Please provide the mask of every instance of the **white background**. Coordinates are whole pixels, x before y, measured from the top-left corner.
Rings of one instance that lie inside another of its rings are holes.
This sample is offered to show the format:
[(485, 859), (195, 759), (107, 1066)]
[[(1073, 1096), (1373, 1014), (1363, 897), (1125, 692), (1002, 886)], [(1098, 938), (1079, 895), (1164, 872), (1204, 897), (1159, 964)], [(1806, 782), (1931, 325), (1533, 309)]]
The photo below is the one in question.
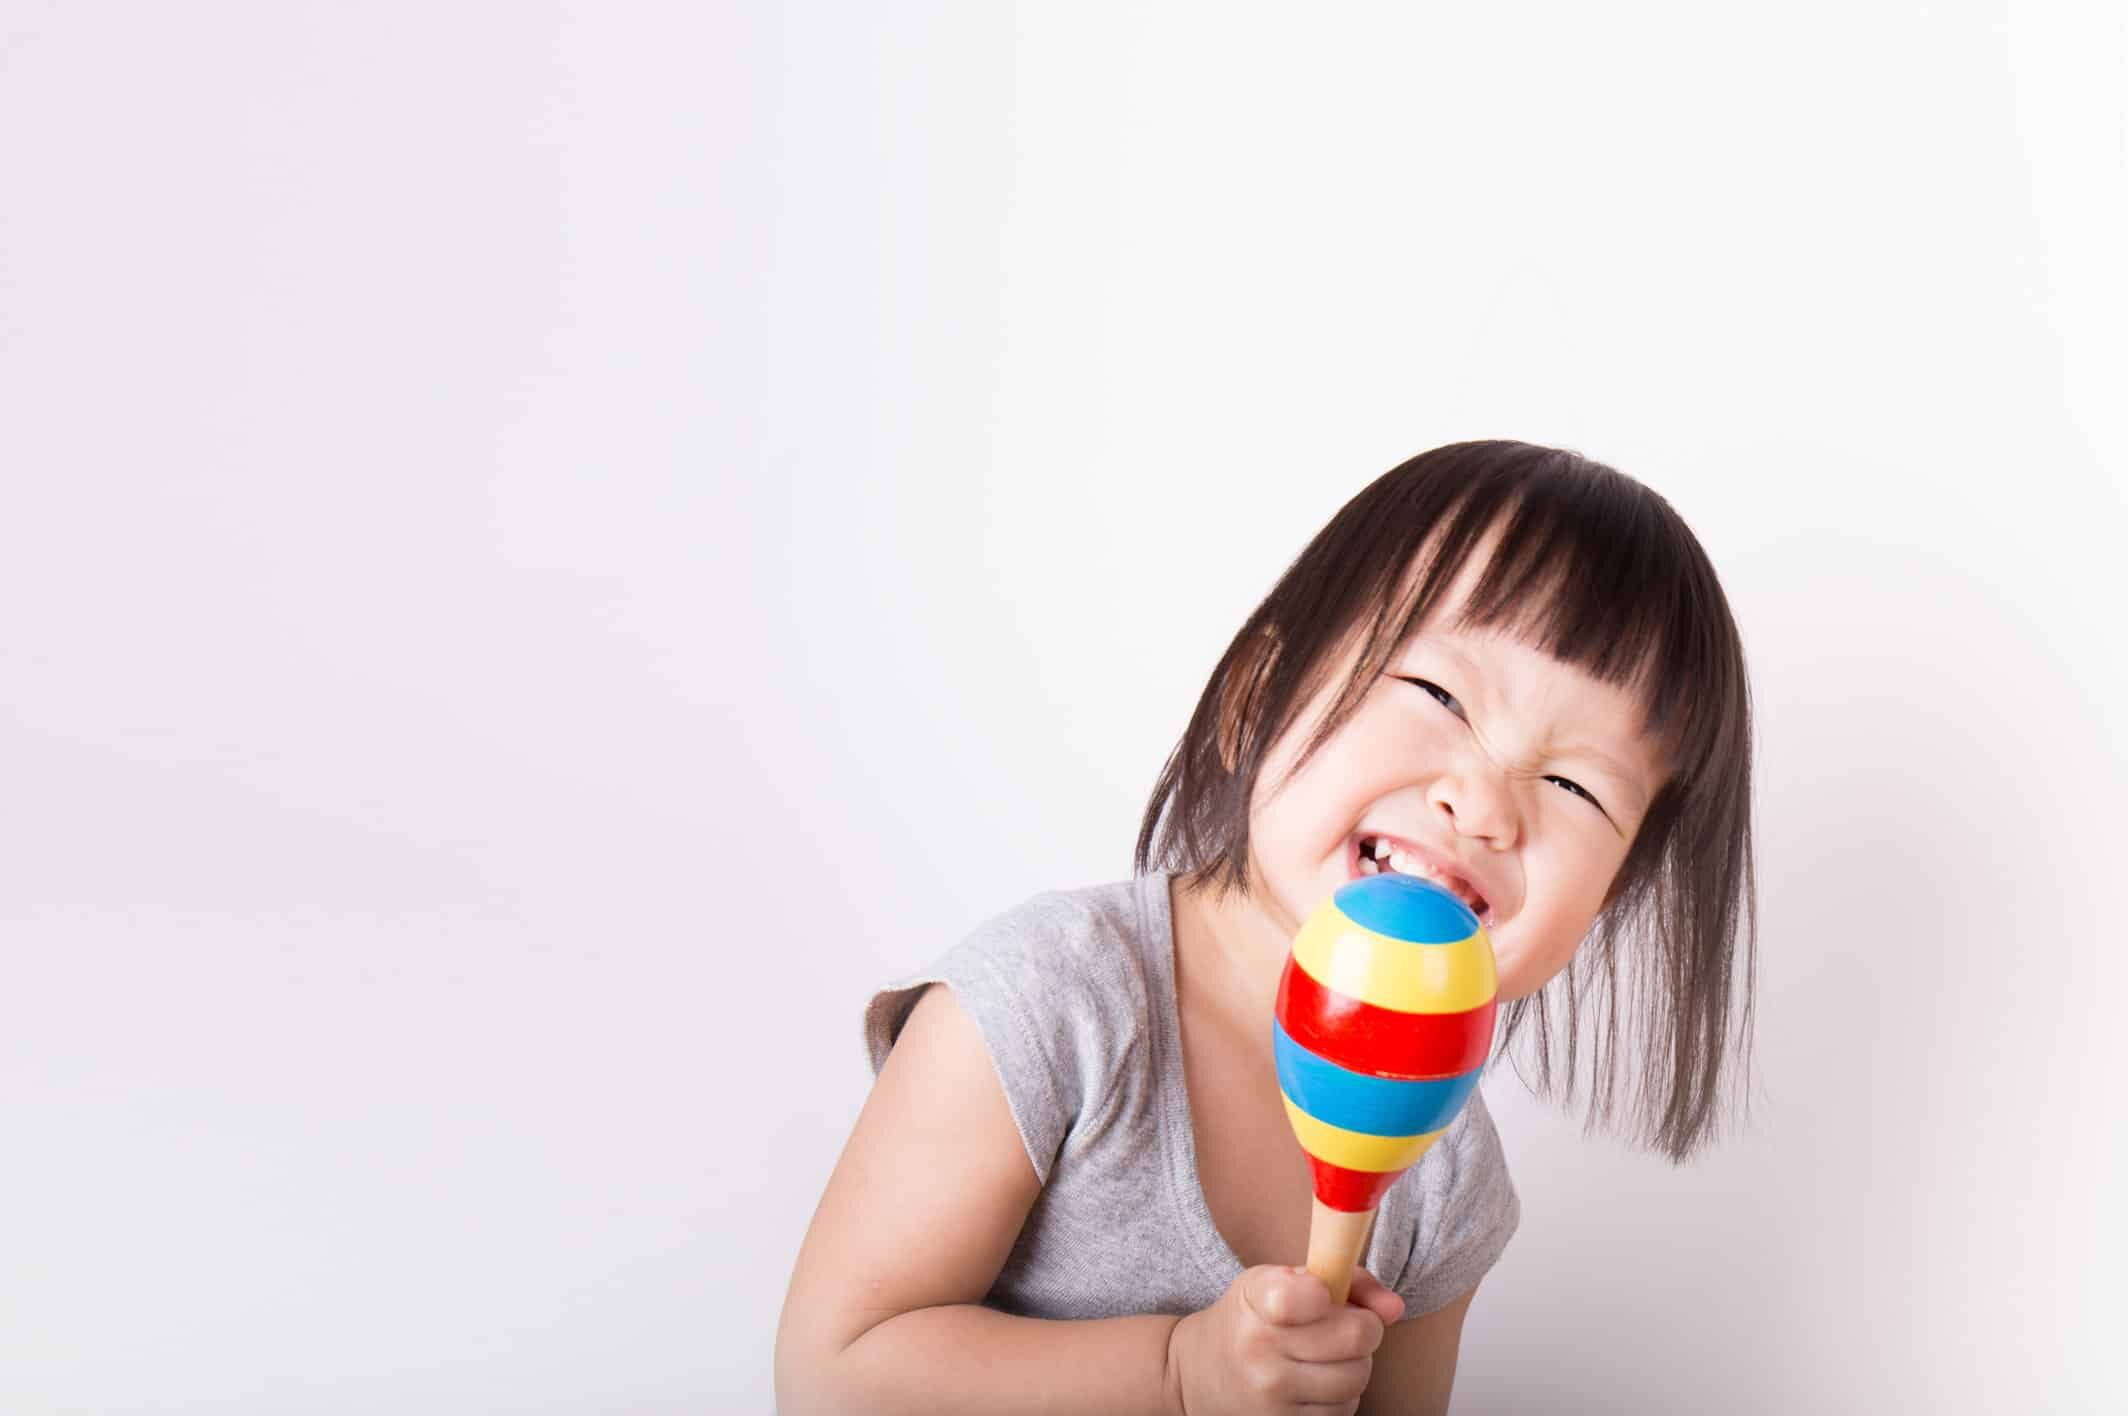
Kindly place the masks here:
[(1664, 492), (1709, 547), (1745, 632), (1758, 701), (1763, 922), (1758, 1103), (1749, 1130), (1685, 1169), (1593, 1139), (1497, 1073), (1489, 1084), (1526, 1215), (1467, 1324), (1457, 1411), (2117, 1410), (2123, 1233), (2121, 539), (2128, 464), (2128, 20), (2106, 5), (1599, 6), (107, 4), (13, 2), (0, 19), (0, 1411), (23, 1413), (762, 1411), (789, 1264), (867, 1084), (857, 1017), (867, 991), (1033, 891), (1122, 878), (1141, 803), (1224, 641), (1310, 533), (1374, 474), (1438, 442), (1495, 435), (1576, 446)]

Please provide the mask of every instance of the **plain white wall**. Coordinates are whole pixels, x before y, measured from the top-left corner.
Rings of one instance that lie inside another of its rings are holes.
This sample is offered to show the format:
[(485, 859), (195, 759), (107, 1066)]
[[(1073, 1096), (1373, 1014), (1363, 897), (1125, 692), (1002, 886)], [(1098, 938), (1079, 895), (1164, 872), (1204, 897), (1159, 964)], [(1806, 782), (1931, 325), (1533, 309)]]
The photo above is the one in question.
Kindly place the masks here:
[(0, 1408), (10, 1413), (764, 1411), (773, 1326), (797, 1243), (867, 1085), (856, 1021), (866, 992), (1035, 890), (1121, 878), (1143, 796), (1225, 639), (1311, 532), (1366, 479), (1425, 446), (1480, 435), (1569, 444), (1669, 495), (1714, 555), (1746, 633), (1760, 711), (1762, 941), (1758, 1107), (1751, 1130), (1684, 1170), (1594, 1139), (1498, 1074), (1489, 1082), (1526, 1216), (1469, 1318), (1458, 1411), (2093, 1410), (2121, 1401), (2123, 1098), (2121, 564), (2128, 389), (2128, 31), (2117, 7), (1812, 3), (1748, 17), (1725, 7), (866, 5), (103, 5), (13, 4), (0, 17), (0, 784)]

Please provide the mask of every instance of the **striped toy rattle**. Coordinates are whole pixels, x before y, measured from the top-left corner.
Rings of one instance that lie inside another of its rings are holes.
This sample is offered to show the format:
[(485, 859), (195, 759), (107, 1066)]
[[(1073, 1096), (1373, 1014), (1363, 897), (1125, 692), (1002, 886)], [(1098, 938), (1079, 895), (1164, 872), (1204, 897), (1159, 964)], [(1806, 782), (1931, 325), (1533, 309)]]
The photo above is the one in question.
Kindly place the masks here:
[(1393, 1182), (1435, 1142), (1476, 1089), (1491, 1045), (1496, 1004), (1495, 962), (1488, 935), (1470, 908), (1444, 887), (1415, 876), (1380, 874), (1359, 877), (1339, 889), (1299, 929), (1281, 979), (1273, 1019), (1274, 1061), (1289, 1120), (1313, 1171), (1314, 1193), (1307, 1270), (1324, 1280), (1336, 1304), (1343, 1305), (1378, 1203)]

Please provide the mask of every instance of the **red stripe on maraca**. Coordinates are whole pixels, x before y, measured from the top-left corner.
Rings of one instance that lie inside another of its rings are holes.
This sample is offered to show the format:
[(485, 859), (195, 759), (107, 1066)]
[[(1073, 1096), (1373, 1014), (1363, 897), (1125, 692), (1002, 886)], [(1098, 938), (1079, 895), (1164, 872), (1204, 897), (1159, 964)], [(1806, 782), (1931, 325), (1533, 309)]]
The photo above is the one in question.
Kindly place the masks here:
[(1358, 1213), (1376, 1208), (1382, 1197), (1403, 1171), (1375, 1172), (1350, 1170), (1310, 1156), (1315, 1195), (1326, 1207), (1350, 1213)]
[(1492, 1041), (1496, 998), (1463, 1013), (1415, 1014), (1375, 1006), (1328, 988), (1302, 968), (1290, 965), (1283, 973), (1276, 1005), (1277, 1017), (1293, 1040), (1319, 1056), (1351, 1070), (1385, 1078), (1422, 1079), (1459, 1075), (1484, 1065)]

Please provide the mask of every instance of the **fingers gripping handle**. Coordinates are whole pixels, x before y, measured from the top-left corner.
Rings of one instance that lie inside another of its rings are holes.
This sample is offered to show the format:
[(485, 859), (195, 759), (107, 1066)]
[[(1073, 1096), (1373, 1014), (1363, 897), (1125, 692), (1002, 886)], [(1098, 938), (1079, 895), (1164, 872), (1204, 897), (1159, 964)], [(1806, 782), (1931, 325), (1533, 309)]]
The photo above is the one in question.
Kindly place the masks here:
[(1364, 1249), (1375, 1215), (1375, 1210), (1351, 1212), (1334, 1209), (1317, 1199), (1313, 1203), (1306, 1271), (1322, 1279), (1329, 1288), (1333, 1304), (1341, 1308), (1348, 1299), (1354, 1269)]

